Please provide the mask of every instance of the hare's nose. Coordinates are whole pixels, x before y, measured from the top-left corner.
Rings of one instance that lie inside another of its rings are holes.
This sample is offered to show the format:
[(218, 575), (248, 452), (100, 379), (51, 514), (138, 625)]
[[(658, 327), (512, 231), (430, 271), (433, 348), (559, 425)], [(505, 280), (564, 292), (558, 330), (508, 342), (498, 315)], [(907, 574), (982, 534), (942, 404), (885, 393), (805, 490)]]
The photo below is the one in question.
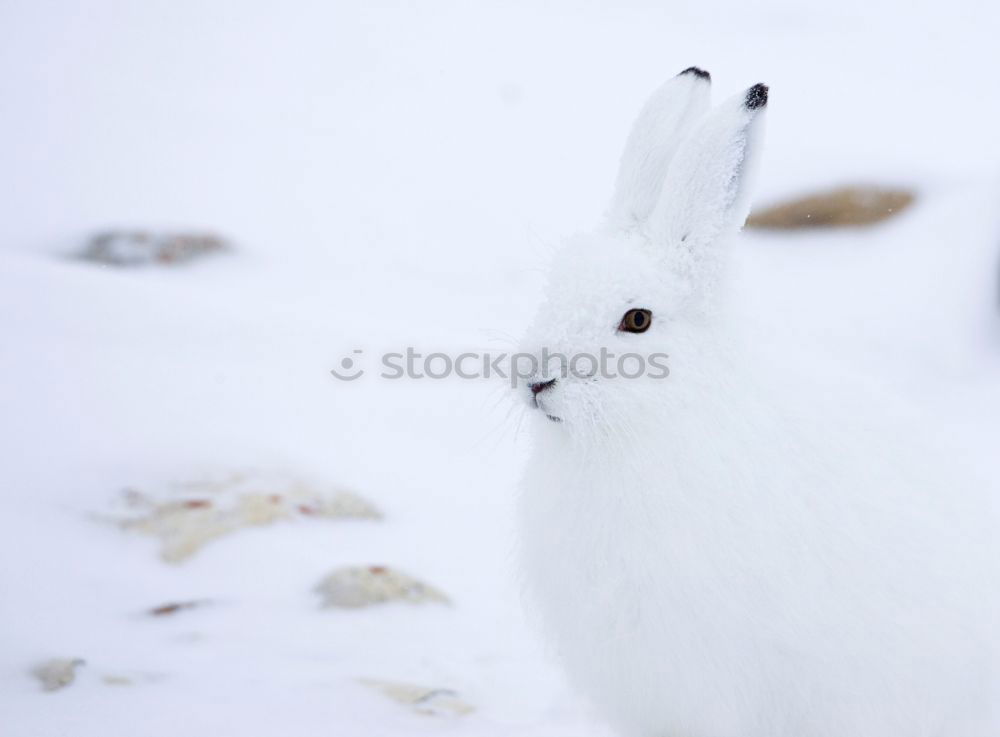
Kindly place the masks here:
[(554, 378), (547, 381), (533, 383), (529, 384), (533, 397), (544, 391), (552, 386), (557, 382)]

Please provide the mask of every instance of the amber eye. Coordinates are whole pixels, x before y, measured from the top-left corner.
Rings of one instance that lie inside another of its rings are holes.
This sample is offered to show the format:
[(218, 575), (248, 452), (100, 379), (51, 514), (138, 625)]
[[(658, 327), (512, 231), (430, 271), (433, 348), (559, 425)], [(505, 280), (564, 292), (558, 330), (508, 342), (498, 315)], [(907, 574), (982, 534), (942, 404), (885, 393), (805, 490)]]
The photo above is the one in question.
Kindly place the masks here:
[(642, 333), (649, 329), (652, 322), (652, 312), (647, 309), (630, 309), (624, 315), (618, 328), (619, 331), (634, 333)]

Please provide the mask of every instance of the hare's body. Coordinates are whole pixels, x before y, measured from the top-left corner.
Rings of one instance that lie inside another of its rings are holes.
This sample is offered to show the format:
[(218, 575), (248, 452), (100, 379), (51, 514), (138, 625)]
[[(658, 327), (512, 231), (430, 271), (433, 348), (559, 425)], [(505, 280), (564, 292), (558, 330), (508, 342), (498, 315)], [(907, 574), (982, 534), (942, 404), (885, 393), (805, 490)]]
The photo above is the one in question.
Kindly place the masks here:
[[(639, 426), (612, 461), (553, 432), (539, 439), (520, 504), (526, 582), (546, 629), (574, 684), (630, 735), (693, 737), (933, 737), (984, 737), (1000, 733), (990, 705), (1000, 706), (995, 678), (998, 575), (987, 519), (954, 502), (957, 489), (931, 485), (919, 463), (893, 454), (879, 434), (838, 435), (820, 426), (790, 425), (762, 404), (739, 396), (745, 386), (722, 387), (668, 406), (671, 421), (661, 426)], [(676, 368), (667, 381), (683, 381)]]
[[(797, 398), (787, 381), (755, 371), (726, 338), (725, 316), (713, 296), (724, 270), (718, 266), (727, 236), (745, 217), (743, 186), (760, 101), (758, 88), (702, 120), (698, 99), (707, 89), (707, 75), (688, 72), (656, 94), (630, 137), (609, 228), (572, 243), (554, 269), (548, 299), (526, 342), (529, 351), (571, 354), (662, 352), (670, 355), (668, 378), (610, 379), (597, 371), (562, 374), (553, 382), (543, 368), (520, 387), (542, 421), (521, 498), (522, 549), (527, 588), (572, 682), (627, 734), (639, 737), (991, 737), (1000, 734), (997, 636), (1000, 571), (993, 504), (984, 489), (972, 490), (939, 475), (939, 467), (840, 403), (823, 406), (818, 393)], [(685, 112), (669, 121), (681, 147), (649, 133), (650, 119), (662, 122), (670, 105)], [(653, 325), (628, 317), (641, 306)], [(646, 173), (625, 170), (640, 160)]]

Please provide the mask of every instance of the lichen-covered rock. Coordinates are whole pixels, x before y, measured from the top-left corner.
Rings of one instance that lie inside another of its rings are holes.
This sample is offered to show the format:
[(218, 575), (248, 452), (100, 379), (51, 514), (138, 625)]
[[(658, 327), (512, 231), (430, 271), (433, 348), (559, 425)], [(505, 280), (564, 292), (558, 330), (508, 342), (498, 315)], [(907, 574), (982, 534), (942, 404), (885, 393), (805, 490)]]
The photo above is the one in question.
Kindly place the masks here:
[(471, 713), (475, 710), (473, 706), (461, 699), (455, 690), (425, 687), (411, 684), (369, 679), (360, 679), (361, 683), (380, 692), (392, 700), (410, 707), (418, 713), (435, 716), (459, 716)]
[(783, 203), (752, 213), (746, 224), (748, 228), (769, 229), (792, 229), (870, 225), (898, 215), (914, 202), (916, 196), (907, 190), (866, 186), (852, 186), (810, 195)]
[(315, 590), (322, 598), (322, 607), (357, 608), (394, 601), (403, 601), (411, 603), (421, 603), (428, 602), (449, 603), (447, 596), (433, 587), (403, 573), (384, 566), (355, 566), (336, 569), (317, 584)]
[(67, 687), (74, 682), (77, 668), (84, 665), (85, 661), (78, 658), (57, 658), (41, 663), (32, 670), (32, 674), (40, 681), (45, 691), (55, 691)]
[(203, 255), (224, 251), (230, 247), (220, 236), (208, 233), (188, 233), (156, 232), (144, 230), (114, 230), (101, 233), (93, 237), (80, 255), (83, 259), (116, 266), (138, 266), (152, 264), (168, 265), (186, 262)]
[(248, 527), (262, 526), (298, 518), (325, 519), (357, 518), (380, 519), (382, 513), (367, 501), (349, 491), (317, 489), (302, 481), (284, 476), (236, 473), (222, 478), (174, 485), (154, 494), (128, 488), (124, 494), (125, 512), (113, 518), (123, 529), (157, 537), (161, 542), (161, 557), (166, 562), (179, 563), (196, 553), (208, 542)]

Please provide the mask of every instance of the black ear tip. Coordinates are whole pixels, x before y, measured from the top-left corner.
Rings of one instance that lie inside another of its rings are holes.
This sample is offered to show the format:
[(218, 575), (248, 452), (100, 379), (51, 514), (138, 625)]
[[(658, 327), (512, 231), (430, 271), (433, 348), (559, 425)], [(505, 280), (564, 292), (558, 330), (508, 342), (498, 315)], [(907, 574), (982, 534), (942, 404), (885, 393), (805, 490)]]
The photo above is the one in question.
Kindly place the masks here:
[(747, 92), (745, 100), (745, 105), (748, 110), (755, 110), (763, 107), (767, 105), (769, 89), (768, 86), (762, 83), (758, 83), (751, 87)]
[(690, 74), (694, 75), (699, 78), (707, 81), (711, 81), (710, 73), (698, 67), (692, 66), (682, 71), (678, 76)]

